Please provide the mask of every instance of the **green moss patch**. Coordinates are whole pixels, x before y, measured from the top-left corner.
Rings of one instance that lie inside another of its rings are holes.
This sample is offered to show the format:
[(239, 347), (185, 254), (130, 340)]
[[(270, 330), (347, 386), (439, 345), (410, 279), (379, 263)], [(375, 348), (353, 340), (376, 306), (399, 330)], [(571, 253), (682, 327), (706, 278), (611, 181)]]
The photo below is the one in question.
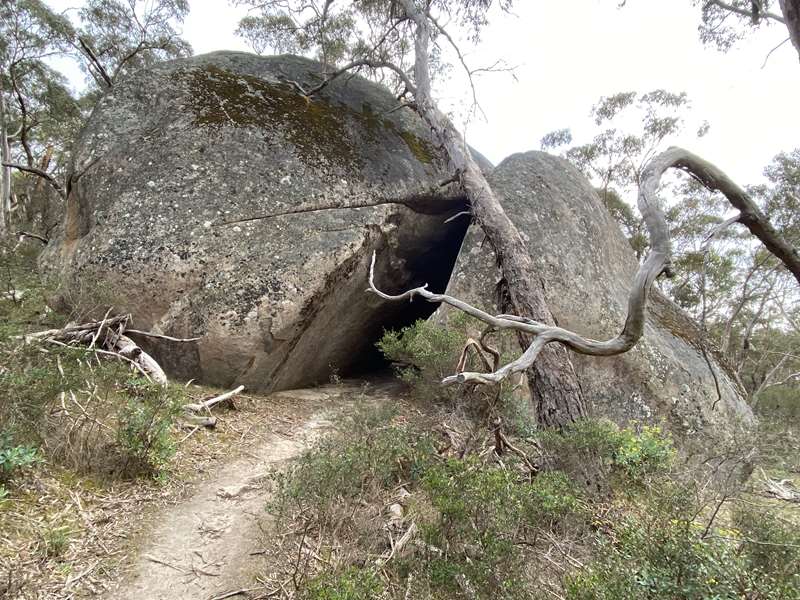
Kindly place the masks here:
[(410, 132), (399, 130), (390, 120), (382, 119), (366, 102), (361, 113), (345, 105), (336, 103), (321, 95), (309, 99), (300, 94), (288, 84), (275, 84), (254, 76), (229, 71), (213, 65), (207, 65), (201, 68), (185, 71), (181, 74), (188, 82), (193, 104), (195, 125), (206, 127), (255, 127), (267, 129), (280, 129), (303, 158), (317, 160), (324, 158), (342, 167), (359, 169), (365, 165), (358, 148), (365, 142), (357, 137), (357, 132), (366, 132), (366, 138), (373, 143), (381, 143), (381, 136), (386, 137), (388, 132), (402, 139), (416, 159), (427, 165), (435, 161), (437, 154), (433, 145)]

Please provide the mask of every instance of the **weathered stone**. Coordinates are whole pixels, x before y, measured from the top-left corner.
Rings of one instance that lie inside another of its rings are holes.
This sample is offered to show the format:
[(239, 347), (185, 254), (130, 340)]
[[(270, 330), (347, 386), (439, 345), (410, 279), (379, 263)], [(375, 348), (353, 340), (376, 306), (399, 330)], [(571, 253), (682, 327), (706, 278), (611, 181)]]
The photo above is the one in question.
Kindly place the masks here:
[[(409, 109), (395, 110), (397, 102), (386, 89), (356, 76), (342, 77), (310, 101), (297, 92), (291, 81), (310, 89), (322, 79), (320, 64), (296, 56), (259, 57), (243, 53), (221, 52), (165, 63), (133, 75), (102, 98), (81, 135), (74, 152), (73, 177), (64, 230), (42, 259), (45, 266), (60, 273), (66, 283), (62, 298), (66, 303), (88, 305), (80, 290), (89, 290), (90, 300), (133, 315), (136, 327), (179, 337), (201, 337), (198, 343), (174, 345), (163, 341), (141, 340), (172, 375), (224, 386), (242, 383), (250, 389), (285, 389), (327, 380), (333, 371), (350, 369), (385, 327), (410, 318), (407, 305), (389, 306), (364, 293), (372, 250), (382, 253), (383, 279), (403, 287), (427, 282), (444, 287), (467, 223), (442, 228), (443, 220), (464, 207), (453, 192), (438, 185), (450, 176), (427, 127)], [(414, 210), (396, 203), (367, 208), (334, 209), (341, 205), (407, 197), (422, 195)], [(261, 215), (275, 215), (265, 219), (237, 222)]]
[[(503, 206), (523, 235), (540, 274), (547, 302), (559, 325), (594, 339), (610, 339), (621, 330), (626, 314), (628, 294), (638, 265), (632, 250), (587, 180), (568, 162), (538, 151), (510, 156), (494, 169), (489, 179)], [(712, 349), (706, 348), (707, 362), (703, 355), (702, 333), (694, 322), (655, 289), (651, 299), (645, 336), (631, 352), (613, 357), (571, 356), (585, 396), (595, 415), (608, 417), (622, 424), (632, 420), (657, 423), (663, 420), (674, 432), (688, 436), (701, 431), (733, 431), (737, 424), (750, 425), (754, 418), (728, 368)], [(482, 245), (483, 233), (473, 225), (466, 236), (447, 293), (495, 312), (495, 285), (501, 277), (490, 247)], [(515, 342), (507, 341), (505, 351), (514, 355), (520, 352)], [(719, 393), (710, 369), (716, 374)]]

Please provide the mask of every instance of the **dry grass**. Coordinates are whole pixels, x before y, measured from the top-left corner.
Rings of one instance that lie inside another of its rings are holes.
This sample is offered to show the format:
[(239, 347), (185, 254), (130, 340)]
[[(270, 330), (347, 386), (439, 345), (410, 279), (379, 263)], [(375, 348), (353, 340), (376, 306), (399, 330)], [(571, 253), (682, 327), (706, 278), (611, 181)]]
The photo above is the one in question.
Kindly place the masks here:
[[(234, 401), (235, 409), (223, 408), (213, 410), (219, 421), (215, 429), (175, 429), (173, 437), (181, 442), (166, 475), (156, 479), (136, 479), (123, 481), (82, 474), (49, 465), (40, 465), (18, 477), (5, 500), (0, 502), (0, 599), (41, 600), (95, 597), (104, 593), (136, 555), (139, 537), (146, 534), (148, 523), (161, 507), (178, 502), (211, 471), (222, 462), (248, 452), (248, 447), (268, 432), (286, 434), (311, 411), (321, 407), (313, 401), (300, 401), (288, 392), (269, 396), (238, 396)], [(189, 396), (194, 402), (220, 392), (214, 389), (189, 386)]]

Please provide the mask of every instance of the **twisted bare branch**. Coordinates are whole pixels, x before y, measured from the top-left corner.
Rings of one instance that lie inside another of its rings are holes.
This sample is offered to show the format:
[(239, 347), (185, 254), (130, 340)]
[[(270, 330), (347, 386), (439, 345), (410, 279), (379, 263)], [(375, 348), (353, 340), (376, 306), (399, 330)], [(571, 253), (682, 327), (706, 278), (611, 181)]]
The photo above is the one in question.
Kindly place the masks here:
[[(653, 159), (650, 164), (658, 164), (662, 171), (672, 167), (686, 171), (710, 190), (721, 192), (733, 207), (741, 211), (735, 221), (742, 224), (763, 243), (767, 250), (782, 262), (800, 284), (800, 253), (772, 226), (767, 217), (754, 202), (748, 193), (716, 166), (700, 157), (682, 148), (671, 147)], [(727, 221), (720, 226), (727, 226), (731, 224)]]

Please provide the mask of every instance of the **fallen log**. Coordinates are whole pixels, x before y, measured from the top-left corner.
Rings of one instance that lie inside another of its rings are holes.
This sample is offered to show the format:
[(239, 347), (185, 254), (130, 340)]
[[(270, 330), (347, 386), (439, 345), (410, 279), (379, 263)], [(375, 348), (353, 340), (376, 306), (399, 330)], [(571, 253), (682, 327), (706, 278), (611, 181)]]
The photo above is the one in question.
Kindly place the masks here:
[(99, 321), (92, 321), (81, 324), (70, 324), (60, 329), (52, 329), (19, 336), (26, 343), (34, 341), (55, 343), (66, 346), (86, 346), (91, 350), (100, 354), (114, 356), (130, 363), (149, 380), (164, 386), (168, 383), (167, 376), (156, 360), (146, 352), (124, 333), (131, 318), (129, 314), (109, 317), (107, 312), (105, 317)]

